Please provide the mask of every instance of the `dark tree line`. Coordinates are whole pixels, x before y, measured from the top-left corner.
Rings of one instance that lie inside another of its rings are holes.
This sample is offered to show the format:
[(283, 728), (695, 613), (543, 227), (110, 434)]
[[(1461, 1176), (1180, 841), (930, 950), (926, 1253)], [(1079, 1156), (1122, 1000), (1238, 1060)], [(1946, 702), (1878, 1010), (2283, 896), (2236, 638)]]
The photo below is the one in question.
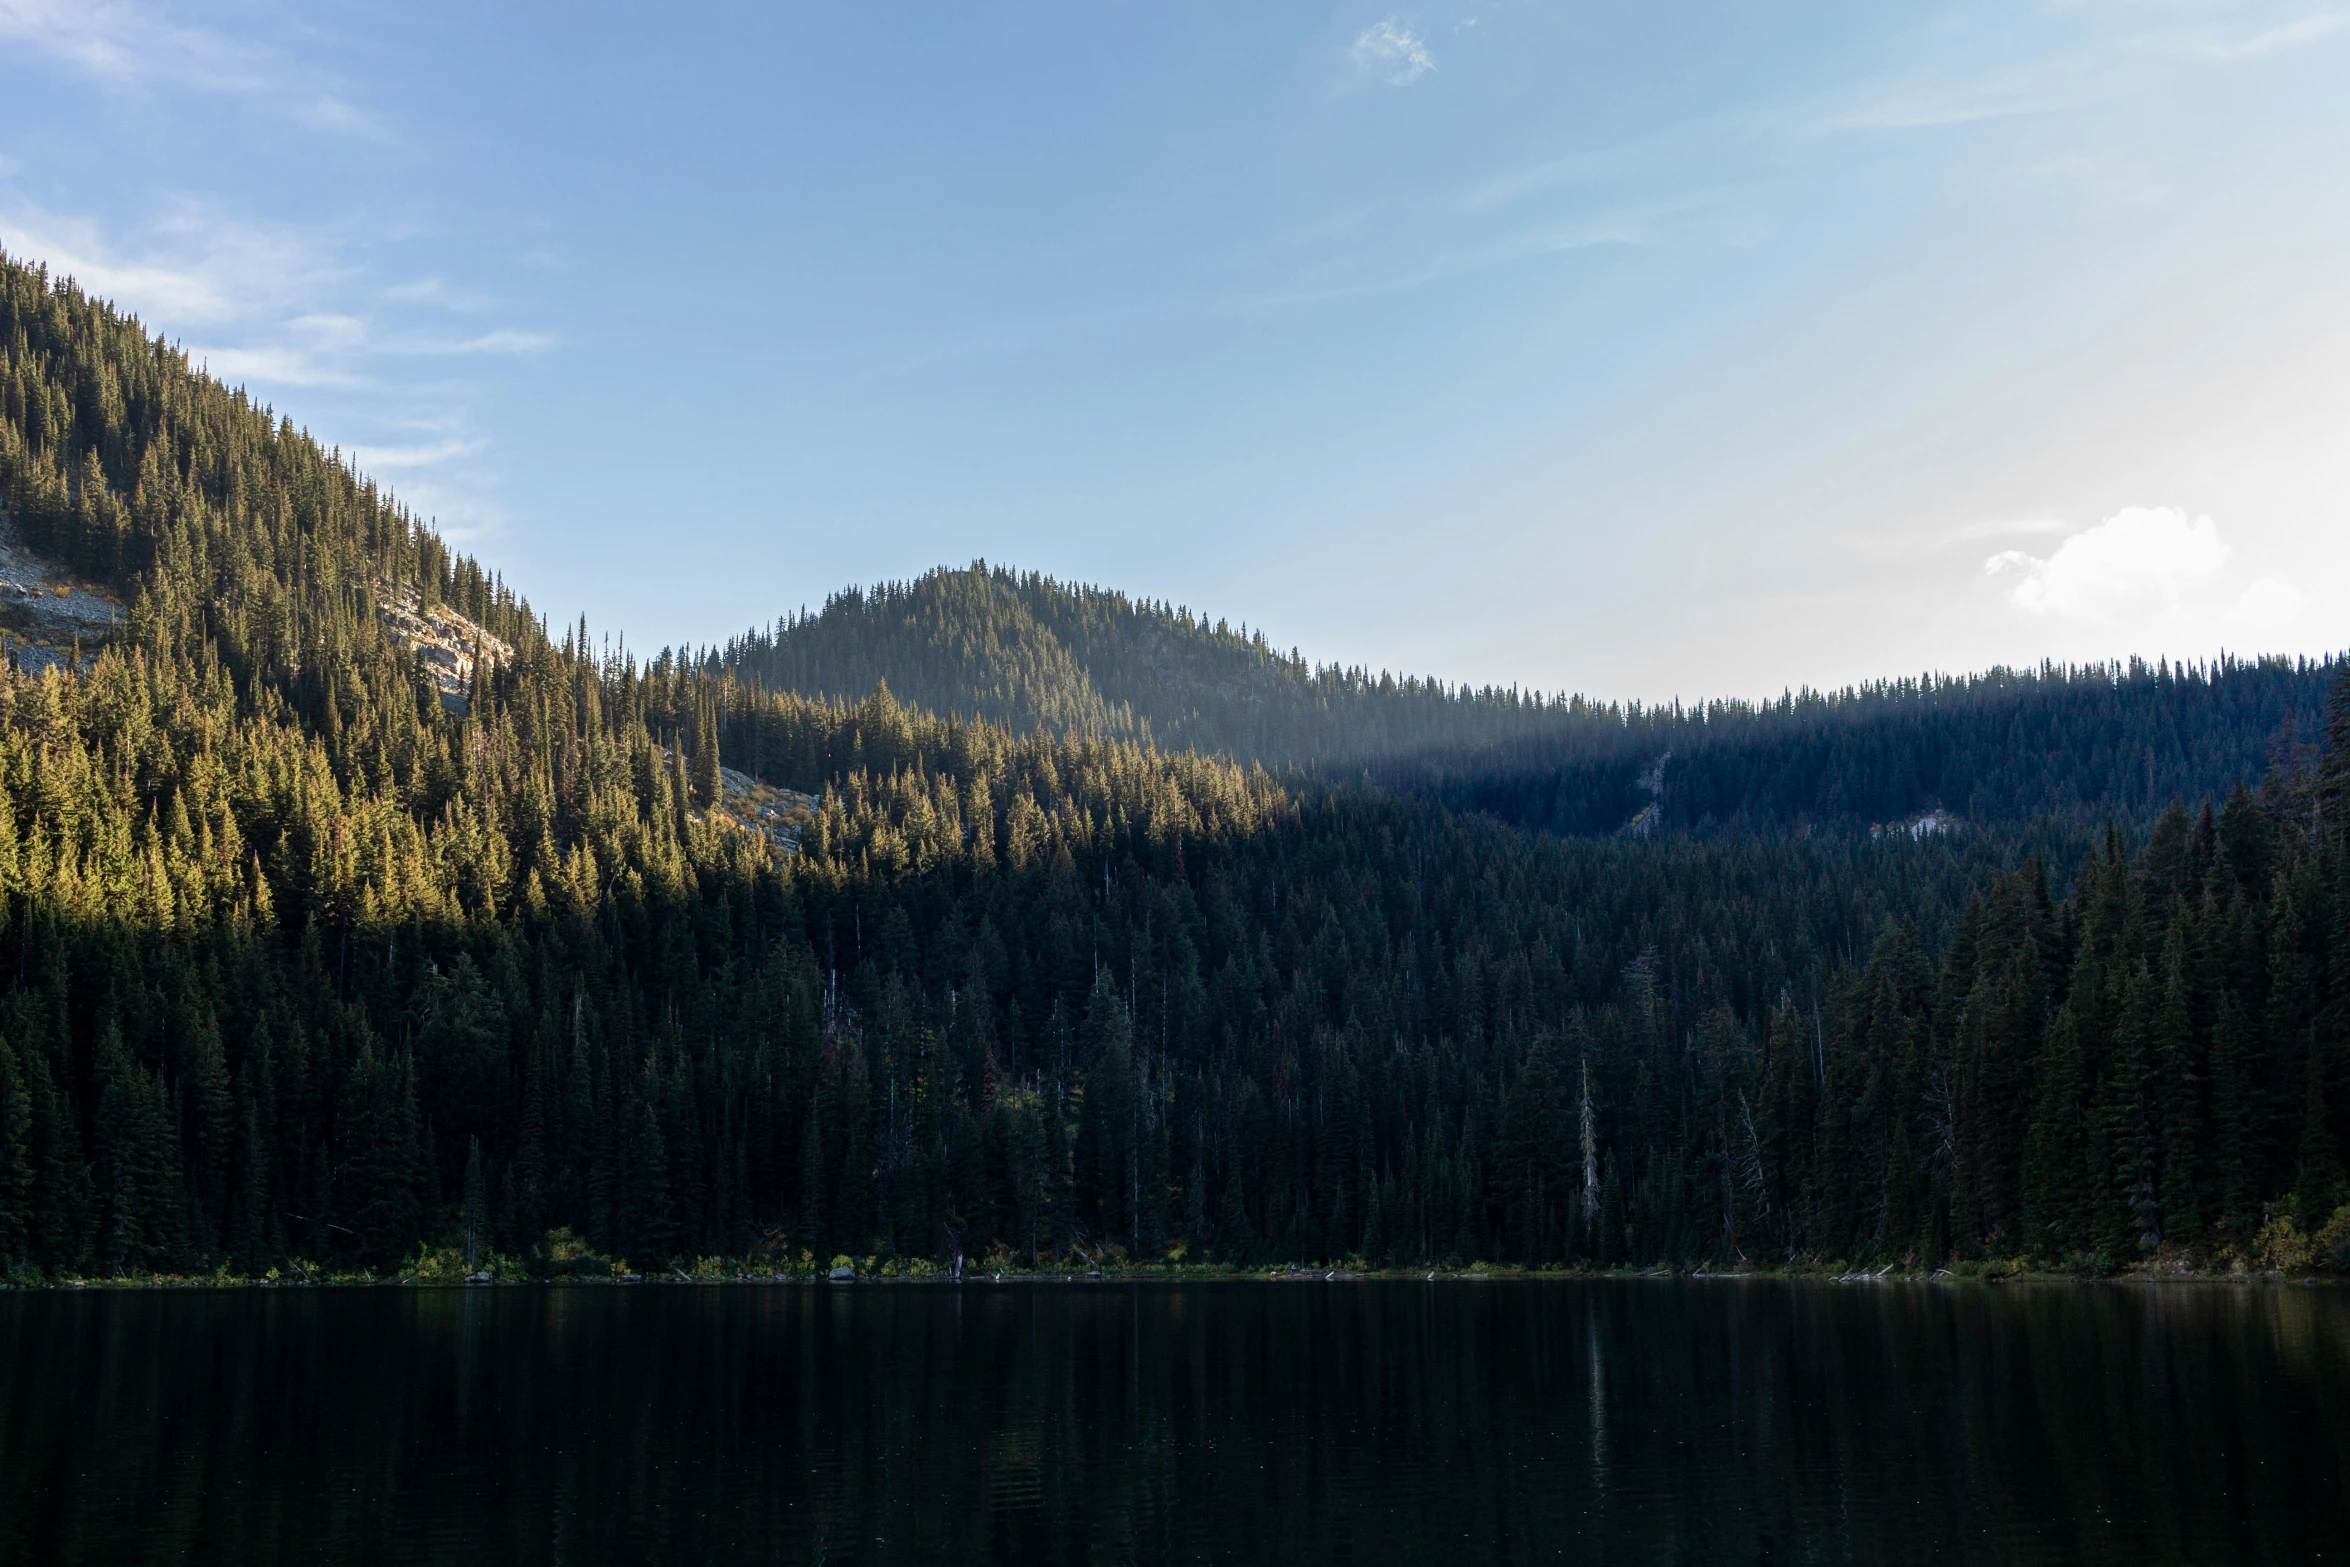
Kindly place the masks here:
[(1373, 781), (1532, 828), (1577, 835), (1611, 834), (1636, 821), (1657, 831), (1842, 830), (1909, 821), (1930, 810), (2007, 823), (2056, 818), (2087, 827), (2115, 814), (2142, 831), (2170, 800), (2216, 795), (2263, 772), (2278, 736), (2315, 735), (2330, 663), (2222, 658), (2209, 666), (2128, 663), (1891, 680), (1835, 692), (1792, 692), (1773, 702), (1643, 706), (1312, 666), (1253, 634), (1165, 605), (982, 564), (834, 595), (819, 613), (788, 617), (692, 659), (711, 671), (810, 696), (856, 701), (885, 681), (904, 702), (1024, 731), (1085, 732)]
[[(856, 701), (773, 690), (704, 657), (633, 660), (557, 631), (317, 446), (69, 286), (13, 264), (0, 271), (0, 493), (23, 536), (121, 596), (127, 623), (86, 672), (0, 677), (0, 1263), (50, 1272), (393, 1265), (425, 1245), (471, 1244), (566, 1267), (799, 1253), (1533, 1261), (2242, 1255), (2319, 1229), (2342, 1195), (2343, 801), (2350, 709), (2337, 697), (2330, 740), (2206, 817), (2166, 816), (2138, 851), (2063, 823), (1930, 837), (1759, 833), (1573, 839), (1531, 834), (1440, 802), (1267, 772), (1092, 729), (942, 719), (878, 690)], [(469, 614), (515, 650), (482, 665), (459, 712), (384, 634), (378, 607), (405, 588)], [(789, 850), (745, 826), (720, 762), (816, 798)], [(2063, 897), (2038, 868), (2079, 863)]]
[(2317, 733), (2333, 661), (2222, 658), (2206, 666), (2130, 662), (1891, 681), (1835, 693), (1790, 694), (1775, 702), (1617, 711), (1600, 724), (1559, 722), (1548, 731), (1478, 749), (1440, 748), (1373, 764), (1378, 781), (1531, 828), (1574, 834), (1613, 833), (1638, 820), (1646, 830), (1723, 833), (1904, 827), (1930, 812), (1953, 815), (1961, 822), (2004, 824), (2054, 819), (2088, 826), (2113, 817), (2145, 830), (2170, 801), (2224, 795), (2234, 783), (2260, 777), (2280, 749), (2292, 761)]
[(1283, 653), (1257, 632), (1171, 605), (981, 563), (834, 594), (818, 612), (785, 616), (695, 657), (702, 667), (774, 688), (854, 702), (884, 682), (912, 705), (1028, 731), (1087, 732), (1273, 765), (1343, 765), (1435, 746), (1485, 745), (1574, 725), (1588, 715), (1590, 704), (1508, 688), (1475, 688), (1357, 668), (1312, 665), (1294, 650)]

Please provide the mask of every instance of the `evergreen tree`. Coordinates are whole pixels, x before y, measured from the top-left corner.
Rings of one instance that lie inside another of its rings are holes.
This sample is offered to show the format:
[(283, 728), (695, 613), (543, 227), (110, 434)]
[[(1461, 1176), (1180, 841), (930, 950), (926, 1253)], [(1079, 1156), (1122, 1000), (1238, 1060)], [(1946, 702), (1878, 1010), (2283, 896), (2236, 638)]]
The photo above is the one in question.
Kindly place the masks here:
[[(2288, 1207), (2314, 1223), (2339, 1202), (2350, 1117), (2350, 856), (2340, 799), (2349, 686), (2337, 664), (2126, 665), (1910, 681), (1764, 704), (1640, 709), (1319, 669), (1187, 613), (984, 567), (866, 595), (727, 649), (635, 656), (560, 630), (338, 459), (69, 284), (0, 260), (0, 490), (21, 543), (119, 611), (0, 676), (0, 1265), (58, 1275), (309, 1264), (387, 1271), (426, 1246), (550, 1256), (549, 1231), (640, 1268), (759, 1245), (1070, 1264), (1072, 1248), (1294, 1262), (1365, 1252), (1401, 1263), (2009, 1258), (2259, 1262), (2262, 1225)], [(418, 657), (425, 633), (473, 660), (461, 682)]]
[(1133, 1059), (1130, 1021), (1123, 1000), (1107, 970), (1096, 979), (1086, 1010), (1083, 1037), (1085, 1070), (1074, 1152), (1079, 1216), (1102, 1245), (1133, 1245), (1140, 1200), (1141, 1150), (1141, 1094)]
[(334, 1209), (344, 1216), (353, 1260), (371, 1269), (386, 1269), (398, 1263), (422, 1239), (417, 1187), (426, 1172), (419, 1153), (420, 1131), (412, 1058), (379, 1056), (372, 1041), (363, 1041), (352, 1067), (351, 1112), (341, 1130), (343, 1157), (335, 1178), (342, 1197)]

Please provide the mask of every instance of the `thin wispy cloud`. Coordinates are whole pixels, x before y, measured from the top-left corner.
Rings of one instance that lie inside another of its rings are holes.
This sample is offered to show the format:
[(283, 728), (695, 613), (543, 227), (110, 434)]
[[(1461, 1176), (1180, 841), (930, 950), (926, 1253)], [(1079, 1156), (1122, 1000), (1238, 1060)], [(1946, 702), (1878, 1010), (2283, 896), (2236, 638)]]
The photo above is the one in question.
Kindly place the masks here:
[[(1671, 178), (1674, 168), (1707, 165), (1729, 154), (1820, 135), (1933, 129), (2070, 112), (2148, 84), (2155, 57), (2213, 62), (2248, 58), (2326, 37), (2350, 21), (2350, 11), (2313, 14), (2233, 42), (2184, 41), (2176, 34), (2140, 36), (1967, 73), (1951, 71), (1852, 81), (1821, 93), (1702, 114), (1626, 140), (1560, 152), (1477, 179), (1459, 190), (1452, 203), (1465, 213), (1496, 209), (1563, 187), (1634, 178)], [(2045, 159), (2040, 170), (2094, 183), (2117, 204), (2145, 205), (2161, 199), (2165, 188), (2143, 168), (2077, 155)]]
[(2315, 12), (2235, 39), (2218, 40), (2175, 28), (2112, 38), (2095, 47), (2056, 54), (1973, 75), (1927, 75), (1869, 85), (1817, 117), (1811, 128), (1822, 133), (1935, 129), (2009, 118), (2062, 113), (2149, 83), (2148, 70), (2162, 57), (2222, 62), (2246, 60), (2320, 40), (2350, 23), (2350, 11)]
[(366, 384), (364, 378), (294, 344), (241, 347), (217, 347), (198, 344), (187, 347), (191, 364), (229, 385), (285, 387), (358, 387)]
[(1620, 149), (1608, 148), (1582, 151), (1550, 159), (1479, 180), (1459, 194), (1454, 203), (1464, 211), (1482, 211), (1504, 206), (1540, 191), (1575, 182), (1622, 166)]
[(406, 303), (429, 304), (458, 313), (477, 313), (491, 308), (495, 302), (488, 294), (454, 287), (444, 278), (436, 276), (390, 286), (381, 291), (384, 299)]
[(178, 25), (153, 8), (104, 0), (0, 0), (0, 42), (13, 43), (92, 77), (119, 84), (159, 80), (209, 91), (253, 92), (261, 90), (268, 77), (250, 50), (210, 29)]
[(1363, 279), (1254, 294), (1233, 302), (1233, 307), (1250, 309), (1317, 304), (1392, 294), (1450, 281), (1496, 267), (1552, 255), (1620, 246), (1635, 247), (1658, 243), (1664, 219), (1702, 207), (1713, 193), (1703, 191), (1592, 215), (1499, 238), (1486, 244), (1453, 249), (1408, 268)]
[(1660, 183), (1718, 183), (1725, 154), (1742, 156), (1795, 130), (1808, 129), (1817, 112), (1777, 106), (1743, 106), (1670, 122), (1634, 136), (1565, 151), (1472, 179), (1444, 200), (1449, 209), (1468, 214), (1494, 211), (1565, 189), (1597, 187), (1651, 188)]
[(2202, 52), (2216, 60), (2237, 60), (2251, 58), (2316, 40), (2334, 32), (2350, 21), (2350, 13), (2321, 11), (2266, 30), (2236, 42), (2205, 44)]
[(88, 217), (56, 213), (0, 192), (0, 245), (26, 260), (46, 262), (53, 273), (71, 275), (84, 289), (174, 329), (206, 329), (226, 322), (272, 317), (301, 319), (354, 272), (340, 254), (342, 240), (331, 228), (259, 223), (232, 217), (207, 204), (188, 200), (168, 202), (140, 235), (127, 238), (106, 233)]
[(1818, 133), (1915, 130), (1948, 127), (2021, 116), (2042, 115), (2077, 107), (2093, 96), (2093, 71), (2084, 68), (2087, 62), (2062, 62), (2004, 71), (1968, 80), (1913, 80), (1870, 88), (1844, 107), (1828, 110), (1811, 126)]
[(1397, 16), (1390, 16), (1363, 30), (1355, 40), (1349, 53), (1359, 69), (1393, 87), (1408, 86), (1436, 69), (1436, 62), (1422, 37)]
[(2044, 516), (1981, 521), (1954, 528), (1943, 535), (1941, 542), (1945, 544), (1975, 543), (1989, 539), (2066, 533), (2073, 530), (2072, 524), (2060, 518)]
[[(192, 363), (222, 381), (270, 397), (301, 390), (301, 406), (320, 408), (342, 429), (363, 436), (346, 447), (360, 470), (408, 476), (402, 498), (469, 536), (497, 527), (505, 514), (488, 498), (497, 489), (495, 472), (478, 460), (489, 444), (470, 428), (479, 389), (449, 372), (464, 361), (543, 354), (561, 346), (552, 333), (475, 319), (461, 335), (446, 330), (455, 310), (477, 317), (495, 306), (491, 296), (436, 276), (389, 285), (368, 275), (382, 225), (358, 219), (305, 226), (252, 221), (193, 200), (170, 200), (147, 223), (127, 230), (45, 210), (0, 187), (0, 246), (13, 256), (39, 262), (180, 340)], [(391, 439), (364, 439), (370, 430), (387, 432)]]
[(275, 47), (235, 37), (214, 27), (183, 23), (161, 8), (122, 0), (0, 0), (0, 46), (9, 46), (114, 88), (149, 88), (249, 97), (269, 112), (322, 131), (381, 140), (388, 134), (381, 123), (345, 98), (319, 88), (316, 70), (300, 66)]
[(89, 219), (51, 213), (0, 194), (0, 247), (76, 279), (84, 289), (138, 314), (152, 325), (191, 333), (192, 345), (220, 376), (302, 386), (360, 384), (372, 359), (539, 355), (559, 345), (553, 334), (501, 325), (459, 337), (419, 331), (380, 318), (384, 305), (479, 309), (489, 301), (440, 281), (383, 288), (368, 285), (361, 262), (365, 224), (302, 226), (250, 222), (193, 201), (173, 202), (141, 232), (126, 237), (109, 233)]
[(245, 341), (196, 341), (186, 346), (191, 361), (224, 382), (269, 387), (362, 387), (370, 381), (362, 366), (369, 325), (361, 318), (328, 312), (309, 312), (281, 320), (257, 320), (246, 324), (252, 336)]
[(486, 460), (496, 444), (476, 427), (469, 409), (451, 404), (431, 412), (395, 417), (384, 422), (389, 439), (357, 442), (344, 450), (357, 471), (378, 477), (397, 498), (417, 514), (432, 518), (444, 538), (463, 546), (493, 535), (510, 521), (510, 513), (498, 498), (502, 485), (495, 464)]
[(480, 437), (454, 437), (423, 444), (398, 446), (390, 445), (360, 445), (351, 449), (350, 455), (360, 471), (374, 473), (399, 473), (439, 467), (456, 460), (476, 455), (486, 450), (488, 443)]
[(545, 352), (558, 345), (558, 339), (552, 334), (507, 328), (503, 328), (456, 341), (423, 341), (398, 345), (393, 351), (426, 355), (449, 356), (476, 355), (531, 355)]
[[(496, 478), (489, 473), (470, 471), (413, 477), (397, 488), (398, 499), (416, 513), (432, 519), (442, 539), (461, 548), (470, 547), (498, 533), (512, 520), (508, 508), (495, 498)], [(370, 471), (362, 463), (361, 472)]]

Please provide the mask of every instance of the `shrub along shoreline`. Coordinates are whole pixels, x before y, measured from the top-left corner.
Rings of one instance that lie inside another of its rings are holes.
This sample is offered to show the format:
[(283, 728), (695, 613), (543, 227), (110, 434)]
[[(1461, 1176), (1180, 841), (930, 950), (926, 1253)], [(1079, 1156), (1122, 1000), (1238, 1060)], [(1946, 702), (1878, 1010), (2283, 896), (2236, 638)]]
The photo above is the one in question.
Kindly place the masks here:
[(737, 1258), (707, 1257), (662, 1270), (638, 1271), (627, 1260), (597, 1253), (566, 1231), (556, 1231), (524, 1257), (467, 1252), (459, 1245), (422, 1249), (392, 1272), (332, 1269), (298, 1261), (252, 1276), (222, 1268), (207, 1274), (46, 1275), (19, 1268), (0, 1278), (0, 1289), (101, 1290), (386, 1286), (437, 1288), (496, 1285), (765, 1284), (877, 1284), (1227, 1282), (1303, 1283), (1396, 1280), (1431, 1282), (1575, 1280), (1760, 1280), (1844, 1284), (2311, 1284), (2350, 1281), (2350, 1205), (2343, 1206), (2313, 1235), (2304, 1235), (2288, 1213), (2271, 1220), (2248, 1253), (2160, 1256), (2121, 1270), (2100, 1269), (2085, 1257), (2054, 1269), (2025, 1258), (1962, 1261), (1928, 1269), (1889, 1263), (1873, 1270), (1838, 1260), (1801, 1259), (1777, 1265), (1523, 1266), (1483, 1262), (1429, 1267), (1377, 1266), (1361, 1258), (1263, 1266), (1174, 1257), (1144, 1262), (1079, 1254), (1041, 1265), (1002, 1257), (967, 1260), (960, 1273), (925, 1257), (834, 1256), (827, 1263), (804, 1249)]

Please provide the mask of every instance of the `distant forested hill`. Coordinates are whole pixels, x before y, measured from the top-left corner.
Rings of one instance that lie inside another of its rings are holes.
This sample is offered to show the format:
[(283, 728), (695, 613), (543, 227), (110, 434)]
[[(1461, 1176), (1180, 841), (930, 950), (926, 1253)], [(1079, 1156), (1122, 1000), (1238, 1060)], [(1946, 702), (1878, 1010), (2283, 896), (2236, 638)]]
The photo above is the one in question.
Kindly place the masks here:
[[(12, 1278), (500, 1266), (552, 1274), (990, 1257), (1000, 1266), (1167, 1260), (1644, 1264), (1812, 1259), (1919, 1267), (2026, 1257), (2078, 1266), (2350, 1266), (2350, 675), (2296, 665), (2002, 678), (1758, 709), (1641, 715), (1309, 673), (1240, 637), (1108, 596), (964, 574), (708, 659), (603, 657), (585, 625), (554, 626), (331, 452), (63, 278), (0, 262), (0, 892), (0, 1273)], [(1744, 831), (1753, 822), (1898, 816), (1928, 795), (1983, 822), (1957, 833)], [(1325, 772), (1244, 766), (1285, 733)], [(1350, 736), (1400, 773), (1384, 784), (1337, 760)], [(1634, 837), (1609, 826), (1627, 803), (1655, 807), (1665, 829)], [(2274, 716), (2301, 725), (2261, 774)], [(833, 663), (753, 669), (797, 646)]]
[(1569, 834), (1904, 824), (1937, 810), (1966, 822), (2093, 824), (2110, 814), (2143, 826), (2171, 799), (2195, 800), (2261, 778), (2277, 746), (2316, 735), (2331, 663), (2225, 659), (2206, 666), (2095, 665), (1889, 681), (1832, 693), (1792, 693), (1776, 702), (1647, 707), (1310, 665), (1253, 635), (1166, 605), (977, 564), (833, 596), (817, 614), (786, 618), (703, 657), (706, 667), (774, 689), (854, 703), (886, 682), (901, 702), (1025, 730), (1088, 733), (1373, 781), (1525, 826)]
[(981, 563), (834, 595), (818, 613), (786, 617), (706, 655), (709, 666), (774, 689), (857, 702), (886, 680), (900, 701), (934, 712), (974, 717), (1012, 728), (1092, 733), (1277, 765), (1340, 765), (1439, 746), (1471, 746), (1542, 733), (1576, 708), (1515, 690), (1454, 688), (1432, 681), (1308, 664), (1254, 633), (1168, 605)]
[(2306, 765), (2338, 667), (2333, 661), (2224, 659), (2205, 666), (2146, 665), (2059, 667), (1883, 683), (1831, 694), (1805, 693), (1771, 703), (1618, 711), (1600, 725), (1571, 719), (1494, 746), (1434, 749), (1369, 764), (1379, 781), (1524, 826), (1581, 836), (1623, 830), (1729, 832), (1792, 828), (1973, 828), (2055, 821), (2088, 826), (2109, 817), (2144, 827), (2171, 801), (2221, 796), (2235, 783), (2258, 783), (2272, 764)]

